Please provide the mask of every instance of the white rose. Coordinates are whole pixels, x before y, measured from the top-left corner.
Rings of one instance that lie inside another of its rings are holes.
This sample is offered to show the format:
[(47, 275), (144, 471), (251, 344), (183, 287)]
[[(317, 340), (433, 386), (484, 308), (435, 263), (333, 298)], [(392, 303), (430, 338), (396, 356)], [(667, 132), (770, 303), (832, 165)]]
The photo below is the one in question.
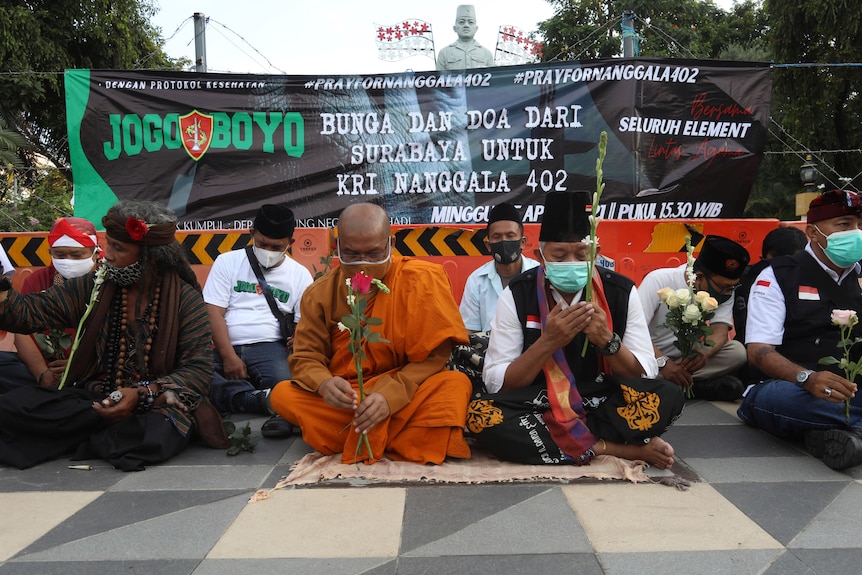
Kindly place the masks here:
[(668, 287), (665, 287), (657, 291), (657, 293), (659, 297), (661, 302), (665, 303), (667, 299), (670, 294), (675, 293), (673, 292), (675, 291)]
[(686, 304), (691, 300), (691, 294), (688, 288), (681, 288), (677, 289), (675, 293), (677, 298), (681, 303)]
[(680, 302), (676, 296), (675, 292), (672, 292), (666, 296), (665, 303), (669, 309), (673, 309), (679, 306)]
[(701, 315), (700, 308), (695, 304), (688, 304), (683, 313), (683, 320), (693, 325), (699, 320), (701, 319)]
[(714, 311), (718, 306), (717, 300), (713, 297), (708, 297), (701, 303), (701, 307), (704, 312), (707, 313)]

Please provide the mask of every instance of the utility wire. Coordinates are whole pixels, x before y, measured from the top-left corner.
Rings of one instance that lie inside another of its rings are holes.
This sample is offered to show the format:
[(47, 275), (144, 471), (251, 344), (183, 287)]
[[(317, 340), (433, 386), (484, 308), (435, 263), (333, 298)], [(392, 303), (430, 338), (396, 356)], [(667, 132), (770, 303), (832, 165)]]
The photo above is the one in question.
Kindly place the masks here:
[[(238, 37), (239, 38), (266, 61), (269, 66), (287, 76), (287, 72), (276, 66), (265, 56), (250, 43), (241, 35), (236, 32), (226, 25), (213, 19), (207, 19), (221, 26)], [(248, 55), (247, 53), (237, 46), (244, 54)], [(236, 43), (231, 42), (235, 47)]]

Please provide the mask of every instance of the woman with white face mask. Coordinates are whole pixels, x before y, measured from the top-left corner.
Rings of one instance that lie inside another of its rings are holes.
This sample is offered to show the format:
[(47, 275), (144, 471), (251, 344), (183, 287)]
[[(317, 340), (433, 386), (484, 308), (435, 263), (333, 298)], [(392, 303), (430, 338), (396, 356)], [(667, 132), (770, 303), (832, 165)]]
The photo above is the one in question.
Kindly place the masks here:
[[(51, 264), (31, 274), (22, 285), (21, 294), (39, 292), (66, 281), (93, 272), (98, 262), (100, 251), (98, 246), (95, 226), (86, 219), (70, 217), (57, 219), (53, 224), (48, 236), (49, 253), (52, 259)], [(0, 375), (0, 393), (21, 385), (38, 385), (48, 387), (56, 387), (66, 366), (66, 360), (75, 331), (70, 329), (62, 332), (57, 330), (29, 335), (15, 334), (14, 339), (18, 357), (31, 377), (24, 376), (25, 370), (19, 369)]]

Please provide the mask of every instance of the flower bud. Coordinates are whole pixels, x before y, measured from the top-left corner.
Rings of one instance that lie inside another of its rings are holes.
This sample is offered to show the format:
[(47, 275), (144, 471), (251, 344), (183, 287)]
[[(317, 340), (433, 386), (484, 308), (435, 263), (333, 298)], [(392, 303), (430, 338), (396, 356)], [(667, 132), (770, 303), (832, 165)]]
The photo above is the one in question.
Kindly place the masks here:
[(834, 325), (850, 327), (855, 326), (858, 322), (857, 312), (854, 310), (847, 310), (833, 309), (831, 315), (831, 320)]
[(676, 297), (681, 303), (686, 304), (690, 302), (691, 298), (691, 292), (686, 288), (681, 288), (676, 290)]
[(693, 325), (701, 319), (701, 312), (699, 307), (695, 304), (689, 304), (685, 309), (683, 313), (683, 320)]

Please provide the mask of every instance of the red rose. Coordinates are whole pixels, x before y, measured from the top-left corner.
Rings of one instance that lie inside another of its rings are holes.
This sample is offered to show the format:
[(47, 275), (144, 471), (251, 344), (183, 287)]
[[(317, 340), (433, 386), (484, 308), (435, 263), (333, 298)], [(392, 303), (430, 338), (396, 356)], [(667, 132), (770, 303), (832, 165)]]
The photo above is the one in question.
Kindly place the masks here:
[(148, 232), (148, 225), (144, 222), (138, 219), (129, 216), (125, 224), (125, 227), (131, 238), (136, 241), (142, 240)]
[(368, 276), (361, 272), (357, 272), (351, 280), (351, 288), (357, 293), (362, 294), (366, 294), (370, 292), (372, 284), (372, 277)]

